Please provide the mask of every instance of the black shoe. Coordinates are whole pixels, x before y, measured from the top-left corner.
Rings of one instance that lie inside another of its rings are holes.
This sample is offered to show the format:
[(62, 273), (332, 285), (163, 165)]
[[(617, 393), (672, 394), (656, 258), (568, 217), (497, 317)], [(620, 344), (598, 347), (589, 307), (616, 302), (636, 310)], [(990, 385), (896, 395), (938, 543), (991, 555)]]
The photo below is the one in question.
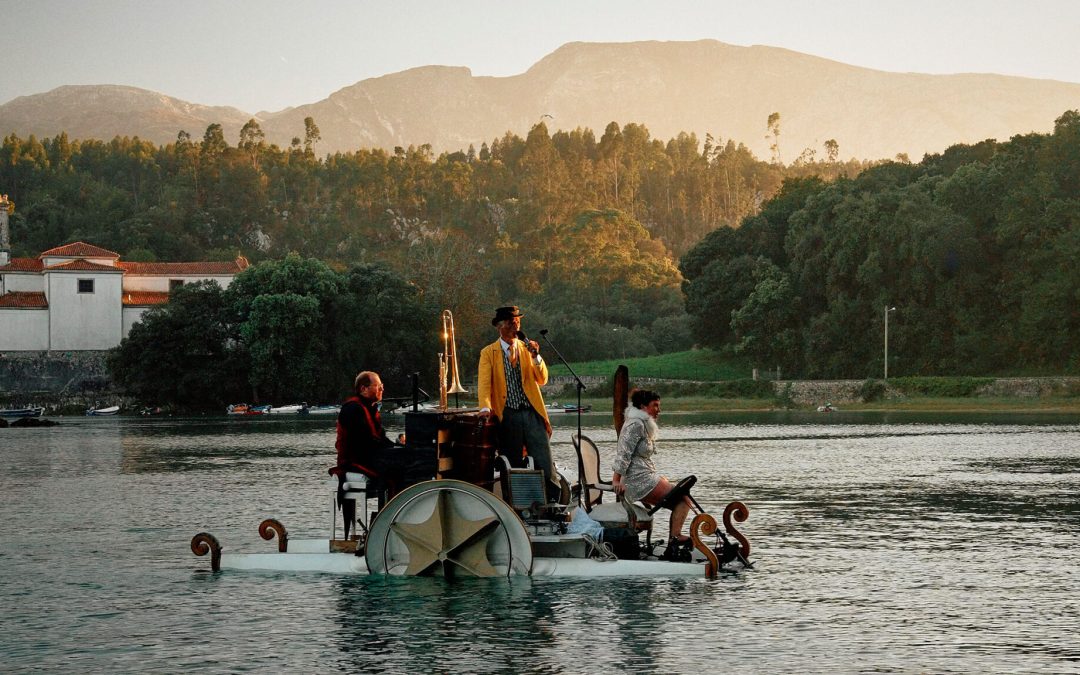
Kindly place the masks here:
[(668, 544), (660, 558), (662, 560), (674, 562), (691, 562), (691, 549), (692, 545), (689, 540), (684, 541), (680, 541), (676, 538), (672, 538)]

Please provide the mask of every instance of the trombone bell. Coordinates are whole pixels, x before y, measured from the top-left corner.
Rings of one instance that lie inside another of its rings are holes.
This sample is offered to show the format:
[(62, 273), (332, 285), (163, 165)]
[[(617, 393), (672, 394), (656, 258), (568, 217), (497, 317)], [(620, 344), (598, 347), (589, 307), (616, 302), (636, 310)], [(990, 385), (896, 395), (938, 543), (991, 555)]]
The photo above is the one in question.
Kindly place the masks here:
[(454, 328), (453, 316), (449, 308), (442, 311), (443, 335), (443, 352), (439, 354), (440, 369), (439, 367), (440, 405), (442, 409), (448, 408), (448, 394), (468, 393), (460, 383), (458, 361), (456, 351), (456, 338)]

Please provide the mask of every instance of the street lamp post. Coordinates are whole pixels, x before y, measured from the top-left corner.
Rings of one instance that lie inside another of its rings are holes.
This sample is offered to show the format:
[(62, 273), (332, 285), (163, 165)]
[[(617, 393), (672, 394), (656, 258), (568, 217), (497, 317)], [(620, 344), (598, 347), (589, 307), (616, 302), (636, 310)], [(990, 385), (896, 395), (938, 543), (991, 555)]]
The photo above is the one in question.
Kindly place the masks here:
[(886, 304), (884, 312), (884, 380), (887, 381), (888, 377), (888, 335), (889, 313), (896, 311), (896, 307), (888, 307)]

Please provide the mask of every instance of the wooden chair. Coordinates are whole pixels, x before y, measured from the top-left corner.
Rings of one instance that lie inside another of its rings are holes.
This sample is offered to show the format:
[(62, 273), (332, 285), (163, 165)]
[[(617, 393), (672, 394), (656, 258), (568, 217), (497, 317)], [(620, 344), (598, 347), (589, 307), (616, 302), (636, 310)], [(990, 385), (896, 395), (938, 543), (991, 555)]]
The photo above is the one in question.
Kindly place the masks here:
[(593, 519), (610, 528), (625, 527), (635, 531), (647, 533), (646, 546), (651, 545), (651, 537), (653, 525), (653, 516), (644, 506), (632, 503), (619, 497), (613, 502), (603, 503), (604, 492), (614, 493), (614, 487), (610, 481), (601, 479), (600, 454), (594, 442), (586, 436), (573, 434), (572, 441), (578, 457), (578, 488), (582, 505)]

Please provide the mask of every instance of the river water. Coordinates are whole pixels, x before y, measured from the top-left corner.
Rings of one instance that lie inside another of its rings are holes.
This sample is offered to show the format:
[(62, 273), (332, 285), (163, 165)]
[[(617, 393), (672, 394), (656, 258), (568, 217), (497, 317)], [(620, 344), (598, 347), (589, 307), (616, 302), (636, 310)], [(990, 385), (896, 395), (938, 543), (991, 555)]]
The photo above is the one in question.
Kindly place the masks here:
[[(216, 534), (226, 551), (271, 551), (277, 543), (260, 540), (256, 527), (266, 516), (280, 519), (295, 539), (329, 534), (332, 498), (325, 488), (326, 469), (333, 461), (332, 419), (64, 419), (53, 429), (0, 429), (0, 671), (131, 671), (454, 672), (687, 672), (737, 669), (744, 672), (973, 671), (1063, 672), (1080, 670), (1080, 500), (1080, 420), (1076, 416), (783, 414), (663, 414), (657, 463), (668, 476), (698, 475), (695, 497), (715, 514), (731, 499), (742, 499), (752, 511), (742, 529), (752, 542), (755, 570), (724, 573), (719, 579), (392, 579), (314, 574), (209, 571), (209, 560), (191, 555), (190, 537), (203, 530)], [(559, 414), (552, 445), (558, 463), (575, 474), (570, 438), (577, 418)], [(602, 448), (608, 472), (614, 439), (608, 414), (584, 415), (584, 430)]]

